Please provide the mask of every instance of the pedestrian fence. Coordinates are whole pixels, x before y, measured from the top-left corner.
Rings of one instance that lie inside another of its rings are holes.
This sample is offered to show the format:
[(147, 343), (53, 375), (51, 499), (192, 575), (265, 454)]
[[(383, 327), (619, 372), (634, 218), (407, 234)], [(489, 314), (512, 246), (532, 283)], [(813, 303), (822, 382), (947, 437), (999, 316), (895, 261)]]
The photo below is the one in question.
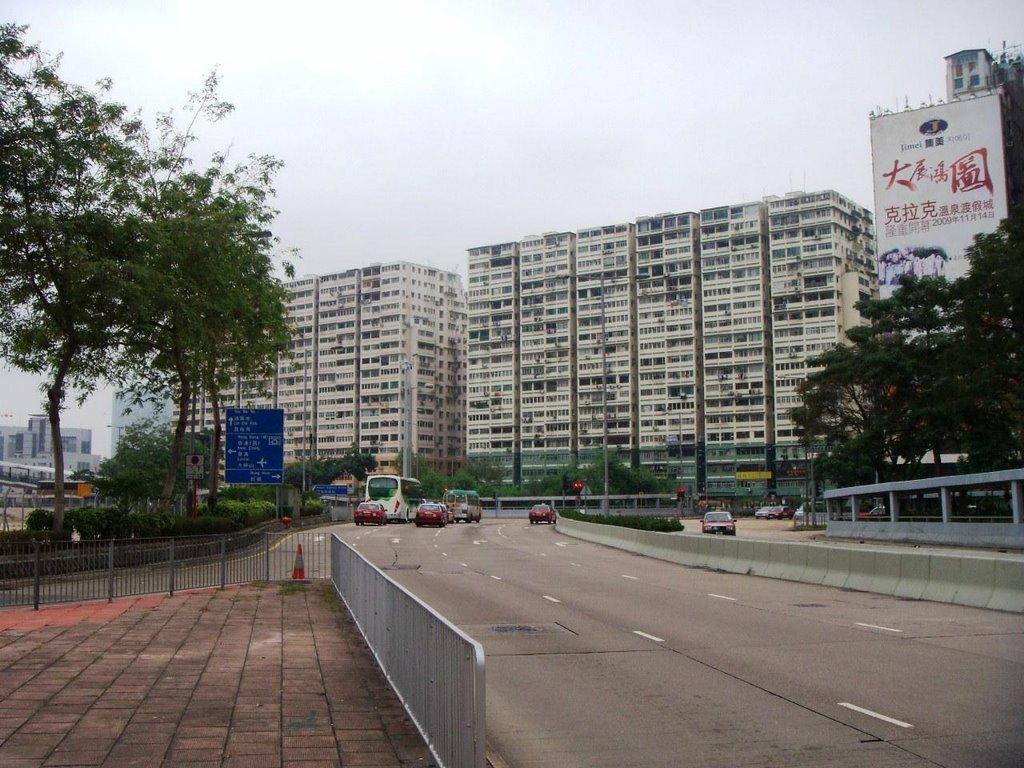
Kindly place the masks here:
[(435, 758), (443, 768), (486, 768), (485, 668), (482, 646), (404, 588), (393, 581), (337, 536), (331, 536), (331, 577), (336, 590), (345, 603), (384, 673), (428, 744)]
[(330, 557), (329, 538), (321, 530), (249, 531), (226, 535), (42, 542), (0, 542), (0, 607), (27, 606), (106, 599), (153, 593), (168, 593), (240, 583), (329, 577)]

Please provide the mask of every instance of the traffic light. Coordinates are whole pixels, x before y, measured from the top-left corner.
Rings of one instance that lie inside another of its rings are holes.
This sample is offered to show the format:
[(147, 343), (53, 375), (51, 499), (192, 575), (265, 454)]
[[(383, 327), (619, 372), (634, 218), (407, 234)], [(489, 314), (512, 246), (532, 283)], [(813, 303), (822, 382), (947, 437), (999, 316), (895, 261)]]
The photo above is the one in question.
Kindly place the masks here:
[(677, 500), (681, 501), (685, 500), (686, 492), (686, 488), (683, 486), (678, 486), (677, 489)]
[(584, 487), (583, 481), (578, 480), (574, 480), (572, 483), (572, 488), (576, 495), (580, 495)]

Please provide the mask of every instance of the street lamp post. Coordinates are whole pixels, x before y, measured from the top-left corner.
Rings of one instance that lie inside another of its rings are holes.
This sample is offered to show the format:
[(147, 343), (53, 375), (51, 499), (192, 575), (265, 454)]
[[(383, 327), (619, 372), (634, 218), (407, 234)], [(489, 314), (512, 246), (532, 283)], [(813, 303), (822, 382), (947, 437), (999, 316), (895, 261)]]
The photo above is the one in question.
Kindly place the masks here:
[(412, 433), (412, 388), (409, 382), (409, 372), (415, 366), (410, 360), (403, 360), (401, 364), (403, 393), (403, 405), (405, 413), (403, 435), (402, 458), (402, 474), (405, 478), (410, 476), (411, 468)]
[(604, 266), (603, 263), (600, 275), (601, 302), (600, 306), (601, 316), (602, 368), (601, 386), (603, 433), (603, 490), (602, 513), (607, 514), (609, 510), (609, 477), (608, 454), (608, 423), (607, 400), (607, 349), (608, 343), (606, 327), (606, 304)]

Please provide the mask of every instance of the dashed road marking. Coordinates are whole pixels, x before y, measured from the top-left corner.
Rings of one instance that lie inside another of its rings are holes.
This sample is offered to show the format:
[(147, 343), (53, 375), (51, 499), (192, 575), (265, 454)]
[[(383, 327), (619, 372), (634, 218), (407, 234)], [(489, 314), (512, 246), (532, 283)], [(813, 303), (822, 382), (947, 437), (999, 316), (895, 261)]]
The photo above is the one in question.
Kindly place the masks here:
[(633, 630), (633, 633), (645, 638), (651, 640), (655, 642), (665, 642), (664, 639), (660, 638), (638, 630)]
[(838, 705), (858, 712), (881, 720), (903, 728), (910, 728), (914, 727), (912, 724), (901, 721), (881, 714), (865, 708), (860, 707), (851, 703), (839, 702)]

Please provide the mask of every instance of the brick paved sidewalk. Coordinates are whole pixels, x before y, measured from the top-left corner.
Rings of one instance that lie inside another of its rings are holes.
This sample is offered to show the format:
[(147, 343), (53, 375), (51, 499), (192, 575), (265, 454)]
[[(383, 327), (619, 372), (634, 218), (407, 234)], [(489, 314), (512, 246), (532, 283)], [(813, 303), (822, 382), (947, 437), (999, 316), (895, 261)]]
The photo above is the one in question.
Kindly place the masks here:
[(0, 767), (13, 768), (44, 766), (121, 768), (126, 766), (251, 767), (375, 766), (428, 768), (436, 763), (383, 676), (344, 606), (326, 583), (253, 584), (224, 589), (45, 608), (0, 610)]

